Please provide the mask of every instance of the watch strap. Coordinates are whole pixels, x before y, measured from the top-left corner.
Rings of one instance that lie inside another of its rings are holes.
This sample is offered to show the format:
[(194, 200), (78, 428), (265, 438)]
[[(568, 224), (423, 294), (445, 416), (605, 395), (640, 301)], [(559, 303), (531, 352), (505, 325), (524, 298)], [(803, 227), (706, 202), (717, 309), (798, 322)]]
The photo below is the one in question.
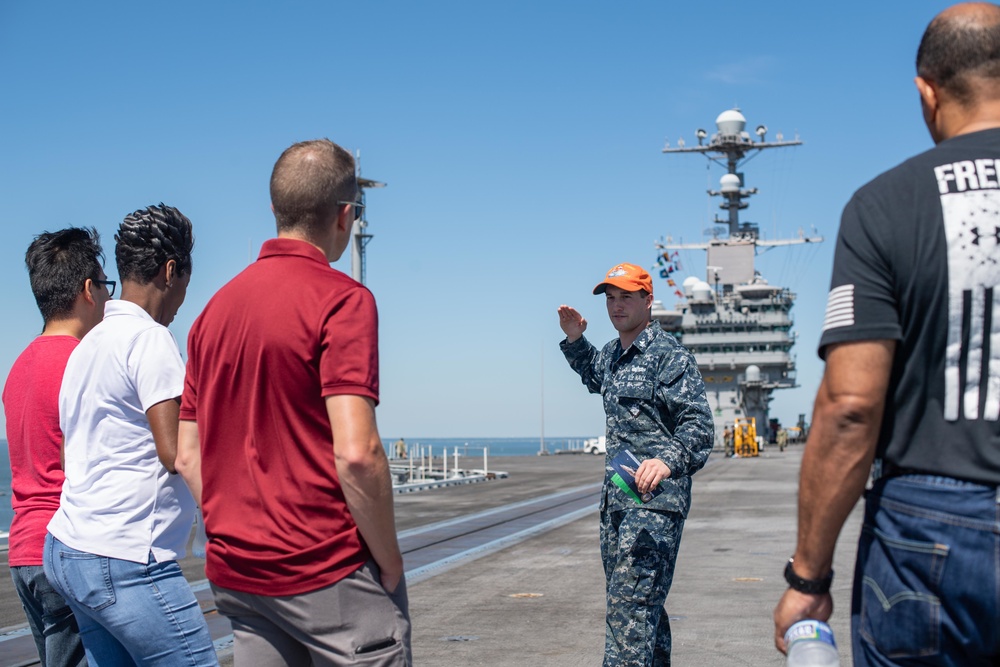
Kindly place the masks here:
[(787, 563), (784, 572), (784, 577), (789, 586), (796, 591), (807, 594), (820, 595), (828, 593), (831, 586), (834, 574), (833, 569), (824, 577), (820, 579), (806, 579), (796, 574), (793, 565), (794, 558), (790, 558)]

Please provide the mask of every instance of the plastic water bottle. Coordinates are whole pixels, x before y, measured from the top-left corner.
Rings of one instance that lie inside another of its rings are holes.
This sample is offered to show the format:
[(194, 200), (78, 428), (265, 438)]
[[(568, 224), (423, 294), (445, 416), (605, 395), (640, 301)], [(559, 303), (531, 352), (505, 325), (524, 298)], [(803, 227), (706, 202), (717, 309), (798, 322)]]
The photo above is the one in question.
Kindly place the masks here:
[(806, 620), (793, 624), (784, 636), (787, 648), (787, 667), (840, 667), (840, 662), (832, 631), (826, 623), (814, 620)]

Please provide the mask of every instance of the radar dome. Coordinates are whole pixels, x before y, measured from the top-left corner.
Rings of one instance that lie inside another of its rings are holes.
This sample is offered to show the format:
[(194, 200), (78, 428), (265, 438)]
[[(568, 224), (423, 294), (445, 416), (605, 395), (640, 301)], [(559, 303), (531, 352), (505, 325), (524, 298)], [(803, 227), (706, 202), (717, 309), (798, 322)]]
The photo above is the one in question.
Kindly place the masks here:
[(688, 276), (682, 283), (682, 290), (686, 297), (691, 298), (693, 295), (693, 286), (699, 282), (698, 278), (694, 276)]
[(712, 287), (706, 282), (699, 280), (691, 286), (693, 298), (694, 301), (708, 302), (712, 300)]
[(745, 117), (737, 109), (733, 109), (722, 112), (716, 120), (717, 127), (720, 133), (724, 135), (738, 135), (745, 129), (746, 121)]
[(740, 178), (736, 175), (727, 173), (720, 178), (721, 193), (735, 193), (740, 191)]
[(756, 365), (749, 365), (746, 369), (746, 382), (761, 382), (761, 372), (760, 368)]

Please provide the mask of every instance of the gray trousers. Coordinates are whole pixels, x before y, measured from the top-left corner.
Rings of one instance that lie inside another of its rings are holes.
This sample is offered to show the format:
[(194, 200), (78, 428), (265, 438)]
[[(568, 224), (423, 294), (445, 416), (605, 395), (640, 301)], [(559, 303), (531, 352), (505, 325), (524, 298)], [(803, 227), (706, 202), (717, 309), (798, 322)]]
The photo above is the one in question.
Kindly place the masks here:
[(395, 592), (389, 595), (380, 584), (378, 566), (370, 560), (365, 566), (335, 584), (313, 592), (291, 596), (272, 597), (240, 592), (212, 585), (217, 607), (232, 623), (235, 641), (235, 664), (241, 667), (258, 667), (363, 665), (367, 667), (407, 667), (412, 664), (410, 644), (410, 625), (405, 580), (401, 581)]

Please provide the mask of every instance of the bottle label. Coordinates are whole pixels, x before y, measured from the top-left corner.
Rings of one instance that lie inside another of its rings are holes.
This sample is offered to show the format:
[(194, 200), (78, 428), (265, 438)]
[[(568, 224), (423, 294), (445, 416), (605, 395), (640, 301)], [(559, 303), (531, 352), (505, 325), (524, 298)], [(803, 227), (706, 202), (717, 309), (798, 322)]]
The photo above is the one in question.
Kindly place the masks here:
[(790, 627), (785, 635), (786, 648), (791, 649), (792, 645), (801, 641), (820, 641), (829, 644), (835, 648), (836, 646), (831, 628), (824, 622), (812, 620), (807, 620), (798, 622)]

